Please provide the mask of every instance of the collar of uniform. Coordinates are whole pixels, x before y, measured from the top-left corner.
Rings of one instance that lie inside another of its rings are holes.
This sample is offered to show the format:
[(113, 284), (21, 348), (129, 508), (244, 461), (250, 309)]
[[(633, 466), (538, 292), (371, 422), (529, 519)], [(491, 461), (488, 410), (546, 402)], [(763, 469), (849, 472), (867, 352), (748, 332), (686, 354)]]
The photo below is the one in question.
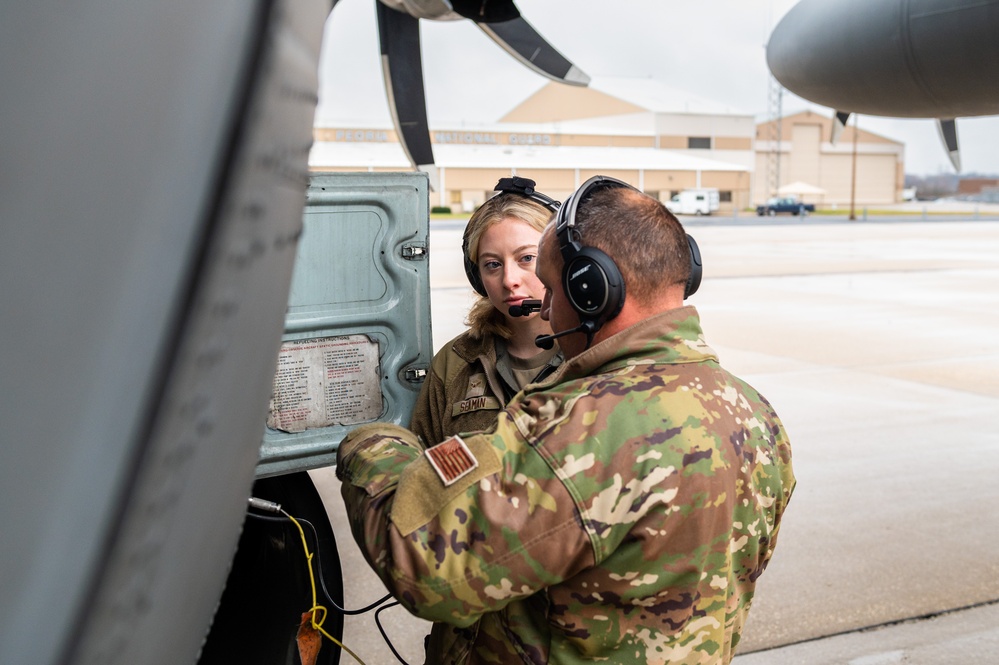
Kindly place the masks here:
[(598, 343), (565, 363), (545, 384), (593, 374), (597, 370), (612, 370), (632, 364), (652, 362), (674, 364), (700, 362), (717, 359), (716, 353), (704, 340), (697, 311), (693, 306), (685, 306), (664, 312), (639, 322)]
[(484, 358), (494, 364), (496, 359), (496, 355), (493, 335), (487, 334), (480, 338), (473, 337), (470, 331), (466, 331), (453, 340), (452, 345), (452, 351), (466, 363), (471, 363), (480, 358)]

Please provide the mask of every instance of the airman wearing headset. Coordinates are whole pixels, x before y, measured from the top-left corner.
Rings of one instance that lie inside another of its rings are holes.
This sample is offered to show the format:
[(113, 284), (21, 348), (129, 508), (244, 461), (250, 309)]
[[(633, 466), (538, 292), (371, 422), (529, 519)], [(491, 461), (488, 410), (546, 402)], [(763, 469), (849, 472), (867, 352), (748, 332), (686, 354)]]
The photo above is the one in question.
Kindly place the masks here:
[(559, 202), (534, 189), (536, 182), (525, 177), (501, 178), (495, 190), (499, 192), (477, 209), (468, 221), (463, 237), (463, 253), (466, 276), (478, 296), (468, 315), (469, 329), (449, 342), (435, 355), (413, 412), (409, 428), (431, 446), (451, 435), (491, 428), (500, 411), (521, 388), (548, 375), (561, 363), (562, 357), (557, 347), (538, 348), (535, 338), (551, 332), (549, 324), (538, 316), (543, 289), (535, 273), (536, 260), (541, 233), (559, 207)]
[(795, 485), (788, 437), (772, 405), (750, 385), (723, 369), (704, 339), (696, 309), (683, 304), (700, 282), (700, 253), (674, 216), (660, 203), (623, 182), (600, 176), (588, 180), (564, 203), (540, 241), (538, 274), (545, 288), (541, 314), (556, 332), (538, 339), (539, 345), (559, 337), (566, 362), (544, 382), (526, 387), (485, 432), (448, 439), (425, 450), (410, 432), (394, 425), (372, 424), (356, 429), (339, 445), (337, 471), (355, 537), (381, 579), (406, 608), (420, 617), (452, 625), (449, 631), (435, 631), (428, 646), (428, 663), (729, 663), (733, 658), (759, 577), (772, 556), (783, 513)]

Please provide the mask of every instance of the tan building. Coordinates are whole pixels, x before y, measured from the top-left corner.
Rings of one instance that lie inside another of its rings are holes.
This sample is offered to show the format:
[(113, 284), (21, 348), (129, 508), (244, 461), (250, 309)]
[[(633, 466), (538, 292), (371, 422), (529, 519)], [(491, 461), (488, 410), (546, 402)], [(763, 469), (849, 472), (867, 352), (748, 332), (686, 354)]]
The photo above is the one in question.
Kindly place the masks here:
[(845, 128), (836, 145), (831, 144), (833, 121), (831, 117), (807, 111), (781, 119), (779, 128), (773, 121), (758, 125), (756, 136), (756, 160), (753, 195), (754, 201), (762, 201), (771, 196), (784, 194), (800, 196), (805, 202), (824, 208), (849, 206), (854, 191), (856, 205), (892, 204), (901, 201), (904, 184), (904, 144), (861, 129), (857, 131), (852, 122)]
[(958, 196), (969, 196), (993, 193), (999, 190), (999, 179), (995, 178), (963, 178), (958, 181)]
[[(562, 200), (590, 176), (599, 174), (617, 177), (665, 201), (686, 188), (717, 188), (722, 214), (745, 209), (767, 198), (767, 187), (760, 177), (772, 160), (770, 143), (760, 146), (761, 129), (750, 114), (670, 88), (651, 79), (595, 79), (585, 88), (549, 83), (493, 123), (433, 128), (431, 134), (437, 172), (430, 175), (434, 189), (430, 204), (468, 213), (492, 195), (492, 189), (499, 178), (517, 174), (537, 180), (540, 191)], [(410, 168), (393, 129), (385, 127), (347, 127), (317, 126), (309, 165), (313, 170), (368, 171), (396, 171)], [(783, 184), (800, 180), (823, 188), (850, 176), (835, 158), (852, 137), (848, 132), (837, 148), (824, 148), (820, 140), (810, 140), (810, 127), (822, 125), (820, 116), (807, 123), (793, 121), (788, 117), (780, 145)], [(883, 193), (884, 164), (864, 161), (873, 203), (898, 196), (901, 188), (900, 144), (862, 132), (864, 160), (870, 145), (891, 147), (889, 186)], [(820, 204), (840, 200), (826, 194)]]

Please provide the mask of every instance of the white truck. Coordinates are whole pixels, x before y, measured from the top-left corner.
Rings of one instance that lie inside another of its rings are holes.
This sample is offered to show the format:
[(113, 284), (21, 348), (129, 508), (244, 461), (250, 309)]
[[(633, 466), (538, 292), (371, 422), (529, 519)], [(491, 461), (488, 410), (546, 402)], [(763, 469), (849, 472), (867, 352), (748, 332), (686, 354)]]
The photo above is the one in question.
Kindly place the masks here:
[(667, 205), (670, 211), (677, 215), (709, 215), (719, 210), (719, 191), (715, 188), (698, 188), (684, 190), (673, 196)]

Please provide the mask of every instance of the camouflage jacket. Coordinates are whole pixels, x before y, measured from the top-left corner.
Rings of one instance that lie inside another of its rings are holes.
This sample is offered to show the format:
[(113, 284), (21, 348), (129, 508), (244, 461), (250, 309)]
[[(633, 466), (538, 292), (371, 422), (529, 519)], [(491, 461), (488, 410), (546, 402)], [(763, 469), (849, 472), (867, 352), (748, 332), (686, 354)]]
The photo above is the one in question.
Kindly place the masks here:
[(635, 325), (566, 362), (547, 382), (516, 395), (490, 431), (467, 437), (465, 452), (449, 441), (424, 452), (409, 431), (393, 425), (368, 424), (352, 432), (339, 447), (337, 470), (353, 533), (367, 559), (390, 590), (415, 615), (453, 625), (454, 630), (430, 649), (429, 663), (572, 663), (599, 660), (617, 663), (728, 663), (734, 654), (758, 579), (773, 552), (781, 517), (794, 487), (789, 441), (773, 408), (750, 386), (723, 370), (703, 340), (696, 310), (684, 306)]
[[(427, 445), (433, 445), (454, 434), (489, 429), (493, 426), (500, 411), (512, 395), (507, 393), (507, 388), (497, 369), (497, 355), (493, 336), (489, 335), (477, 340), (467, 331), (452, 340), (435, 355), (413, 412), (409, 428)], [(552, 365), (562, 361), (559, 355)]]

